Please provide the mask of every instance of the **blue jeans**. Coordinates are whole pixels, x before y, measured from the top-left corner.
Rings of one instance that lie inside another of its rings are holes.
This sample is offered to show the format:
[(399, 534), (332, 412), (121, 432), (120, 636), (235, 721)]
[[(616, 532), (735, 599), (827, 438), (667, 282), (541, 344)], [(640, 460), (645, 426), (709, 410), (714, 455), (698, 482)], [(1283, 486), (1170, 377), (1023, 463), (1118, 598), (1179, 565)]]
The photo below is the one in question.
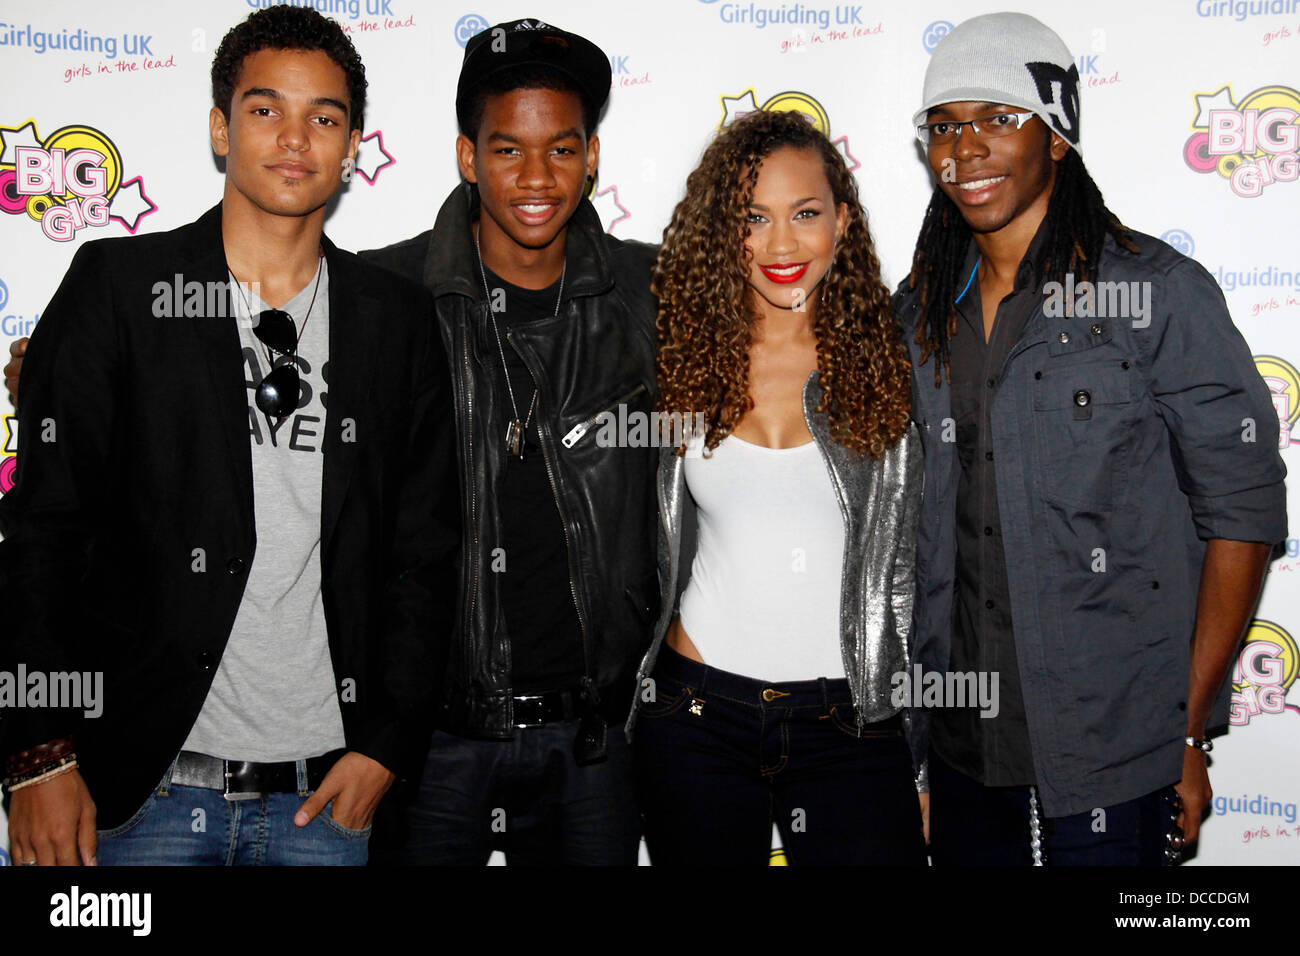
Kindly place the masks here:
[(509, 865), (636, 865), (641, 831), (634, 799), (630, 748), (625, 739), (621, 723), (607, 730), (608, 759), (580, 767), (573, 757), (578, 723), (562, 721), (516, 730), (513, 740), (470, 739), (439, 730), (434, 733), (417, 794), (400, 811), (400, 830), (387, 841), (398, 845), (382, 853), (384, 861), (407, 865), (484, 865), (494, 849), (503, 850)]
[[(931, 792), (931, 852), (935, 866), (1030, 866), (1033, 862), (1030, 841), (1030, 787), (987, 787), (947, 764), (931, 749), (929, 760)], [(1071, 815), (1041, 819), (1043, 865), (1066, 866), (1163, 866), (1164, 851), (1172, 821), (1171, 786), (1122, 803)]]
[(341, 826), (332, 819), (332, 802), (322, 809), (307, 826), (299, 828), (293, 822), (294, 815), (312, 791), (306, 789), (305, 761), (298, 761), (299, 793), (272, 793), (259, 798), (227, 801), (220, 790), (171, 785), (171, 766), (156, 789), (131, 818), (118, 827), (98, 832), (97, 860), (100, 865), (272, 865), (366, 865), (370, 829), (356, 830)]
[(791, 864), (925, 865), (925, 856), (918, 798), (899, 716), (859, 727), (846, 680), (826, 679), (768, 684), (691, 661), (663, 645), (654, 670), (655, 700), (642, 706), (634, 731), (638, 797), (644, 814), (647, 847), (653, 865), (767, 864), (774, 821), (778, 829)]

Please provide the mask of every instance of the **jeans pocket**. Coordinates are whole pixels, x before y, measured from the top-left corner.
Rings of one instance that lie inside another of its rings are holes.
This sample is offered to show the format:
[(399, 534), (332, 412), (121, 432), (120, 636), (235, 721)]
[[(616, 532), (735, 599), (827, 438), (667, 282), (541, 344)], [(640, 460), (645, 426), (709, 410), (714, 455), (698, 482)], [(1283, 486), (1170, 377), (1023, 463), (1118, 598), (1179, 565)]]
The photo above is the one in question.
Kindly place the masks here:
[(332, 815), (332, 800), (317, 816), (329, 828), (344, 837), (351, 839), (368, 839), (374, 823), (361, 829), (347, 827), (337, 822)]
[(145, 801), (130, 818), (118, 826), (107, 830), (97, 830), (98, 839), (103, 840), (124, 835), (139, 825), (154, 808), (157, 800), (167, 798), (159, 795), (159, 790), (163, 784), (161, 780)]
[(895, 719), (876, 723), (869, 723), (864, 726), (859, 725), (857, 716), (851, 702), (832, 705), (828, 715), (831, 723), (836, 729), (848, 736), (860, 739), (885, 739), (901, 737), (901, 729)]
[[(654, 675), (651, 689), (653, 697), (649, 701), (638, 697), (638, 718), (655, 719), (670, 715), (679, 709), (688, 700), (692, 698), (693, 690), (670, 678)], [(645, 694), (647, 689), (643, 689), (638, 693)]]

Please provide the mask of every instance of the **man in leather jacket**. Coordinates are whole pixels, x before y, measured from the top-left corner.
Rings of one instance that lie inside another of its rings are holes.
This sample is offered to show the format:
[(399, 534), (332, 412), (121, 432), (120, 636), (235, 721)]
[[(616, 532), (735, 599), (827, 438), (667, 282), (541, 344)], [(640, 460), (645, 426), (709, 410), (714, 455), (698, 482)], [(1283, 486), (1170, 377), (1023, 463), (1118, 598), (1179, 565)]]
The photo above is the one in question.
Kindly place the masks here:
[(458, 89), (458, 156), (463, 182), (442, 205), (433, 230), (363, 257), (425, 284), (435, 297), (438, 326), (450, 361), (462, 480), (464, 531), (458, 623), (439, 675), (440, 701), (427, 767), (392, 839), (402, 863), (484, 863), (493, 848), (504, 847), (511, 862), (634, 863), (639, 839), (627, 742), (621, 733), (658, 602), (654, 539), (654, 447), (610, 447), (594, 424), (603, 412), (633, 414), (653, 408), (656, 306), (648, 288), (654, 247), (608, 237), (584, 193), (596, 170), (599, 144), (593, 130), (610, 85), (609, 61), (590, 41), (530, 19), (492, 27), (468, 42)]

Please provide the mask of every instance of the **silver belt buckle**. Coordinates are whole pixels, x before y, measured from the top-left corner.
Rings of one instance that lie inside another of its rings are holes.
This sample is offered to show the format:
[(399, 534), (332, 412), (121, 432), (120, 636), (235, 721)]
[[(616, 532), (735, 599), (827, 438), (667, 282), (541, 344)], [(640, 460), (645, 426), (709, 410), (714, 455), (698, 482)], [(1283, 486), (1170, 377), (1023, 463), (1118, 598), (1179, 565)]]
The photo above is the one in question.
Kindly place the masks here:
[(231, 802), (262, 798), (265, 794), (259, 791), (249, 792), (233, 792), (229, 790), (230, 780), (231, 774), (229, 770), (229, 760), (223, 760), (223, 796), (225, 800)]
[[(516, 703), (524, 701), (537, 701), (543, 699), (543, 695), (518, 695), (513, 698)], [(540, 726), (543, 724), (537, 723), (521, 723), (517, 722), (512, 725), (516, 729), (525, 729)]]

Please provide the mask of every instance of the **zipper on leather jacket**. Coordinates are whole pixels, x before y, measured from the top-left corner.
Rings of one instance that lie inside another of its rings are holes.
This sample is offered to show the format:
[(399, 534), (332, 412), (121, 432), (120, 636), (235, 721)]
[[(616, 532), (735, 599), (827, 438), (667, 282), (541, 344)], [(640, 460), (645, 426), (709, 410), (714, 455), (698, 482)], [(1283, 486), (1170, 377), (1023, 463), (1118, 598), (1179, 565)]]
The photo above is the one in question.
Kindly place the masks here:
[[(539, 389), (536, 421), (543, 459), (564, 534), (569, 568), (570, 589), (579, 621), (584, 660), (584, 677), (590, 679), (591, 665), (588, 632), (589, 627), (583, 604), (579, 598), (577, 586), (574, 575), (573, 536), (570, 532), (570, 520), (559, 495), (552, 458), (554, 450), (551, 444), (552, 438), (547, 420), (544, 414), (544, 404)], [(514, 329), (506, 329), (506, 340), (520, 357), (536, 383), (537, 377), (527, 358), (514, 342)]]
[[(676, 593), (679, 564), (681, 514), (669, 509), (663, 483), (656, 476), (655, 493), (658, 516), (658, 527), (665, 541), (669, 542), (668, 553), (668, 579), (666, 589), (661, 586), (662, 593), (671, 596)], [(636, 674), (636, 691), (633, 706), (625, 725), (631, 741), (632, 729), (642, 704), (641, 691), (653, 668), (652, 657), (657, 659), (659, 651), (666, 637), (668, 627), (676, 610), (670, 597), (665, 603), (669, 607), (661, 607), (650, 644), (643, 655)], [(674, 521), (678, 530), (674, 543)], [(675, 461), (672, 467), (678, 467)]]
[(611, 406), (591, 416), (573, 427), (561, 440), (564, 447), (571, 448), (594, 426), (601, 416), (614, 411), (621, 405), (627, 403), (647, 389), (643, 383), (628, 393), (614, 400)]
[[(467, 451), (465, 458), (465, 480), (469, 493), (469, 522), (472, 538), (472, 553), (468, 558), (469, 566), (473, 569), (466, 605), (465, 621), (472, 622), (479, 581), (479, 557), (480, 551), (478, 531), (476, 483), (474, 471), (473, 422), (473, 390), (469, 384), (471, 380), (471, 356), (470, 343), (471, 331), (468, 327), (463, 330), (463, 365), (464, 379), (462, 385), (466, 419), (464, 431)], [(471, 667), (472, 655), (471, 642), (464, 642), (467, 669)]]

